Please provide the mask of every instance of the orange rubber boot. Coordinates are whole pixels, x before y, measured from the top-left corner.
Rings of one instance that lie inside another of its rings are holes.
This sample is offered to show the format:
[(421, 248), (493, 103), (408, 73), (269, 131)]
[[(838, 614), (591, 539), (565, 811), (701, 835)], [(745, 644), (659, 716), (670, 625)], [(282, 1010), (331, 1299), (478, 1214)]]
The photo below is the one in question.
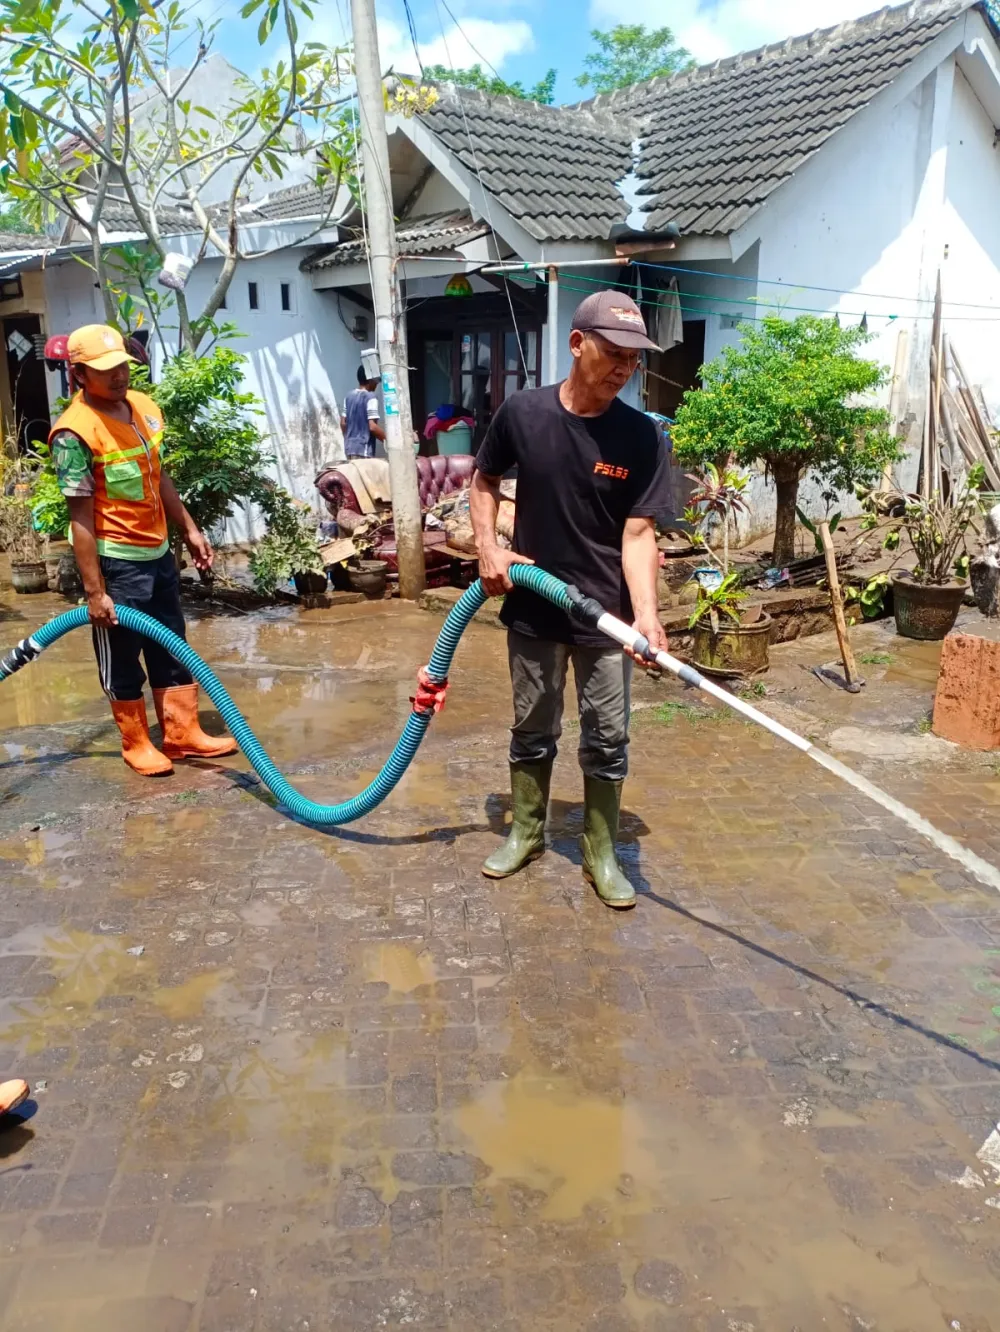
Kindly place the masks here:
[(133, 701), (112, 701), (111, 705), (114, 718), (122, 737), (122, 755), (126, 764), (141, 776), (166, 776), (174, 771), (170, 760), (153, 745), (149, 733), (145, 700), (141, 698)]
[(237, 753), (239, 745), (229, 736), (210, 736), (202, 730), (198, 718), (198, 685), (192, 684), (153, 691), (155, 706), (163, 734), (163, 752), (170, 760), (188, 757), (217, 758)]
[(15, 1109), (23, 1103), (30, 1096), (30, 1089), (28, 1083), (21, 1079), (13, 1079), (0, 1083), (0, 1114), (5, 1114)]

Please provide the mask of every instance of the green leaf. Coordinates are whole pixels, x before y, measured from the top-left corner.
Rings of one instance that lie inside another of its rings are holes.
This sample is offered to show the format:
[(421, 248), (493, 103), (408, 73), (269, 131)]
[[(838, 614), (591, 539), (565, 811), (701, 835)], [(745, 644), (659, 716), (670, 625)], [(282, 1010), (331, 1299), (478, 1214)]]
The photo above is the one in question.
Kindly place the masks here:
[(254, 14), (265, 2), (265, 0), (247, 0), (240, 12), (242, 18), (248, 18)]
[(125, 19), (131, 22), (137, 22), (141, 14), (141, 8), (138, 0), (118, 0), (118, 5)]

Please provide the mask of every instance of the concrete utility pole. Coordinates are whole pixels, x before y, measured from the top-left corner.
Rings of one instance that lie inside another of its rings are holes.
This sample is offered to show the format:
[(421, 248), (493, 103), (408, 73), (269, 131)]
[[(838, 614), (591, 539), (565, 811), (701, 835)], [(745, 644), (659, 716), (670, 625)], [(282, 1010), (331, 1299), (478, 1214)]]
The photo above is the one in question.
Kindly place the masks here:
[(382, 79), (378, 46), (374, 0), (351, 0), (351, 8), (363, 159), (364, 195), (370, 246), (378, 348), (384, 400), (386, 439), (398, 560), (400, 597), (411, 600), (418, 598), (425, 586), (425, 566), (422, 539), (422, 521), (414, 450), (402, 298), (397, 273), (397, 249), (391, 191)]

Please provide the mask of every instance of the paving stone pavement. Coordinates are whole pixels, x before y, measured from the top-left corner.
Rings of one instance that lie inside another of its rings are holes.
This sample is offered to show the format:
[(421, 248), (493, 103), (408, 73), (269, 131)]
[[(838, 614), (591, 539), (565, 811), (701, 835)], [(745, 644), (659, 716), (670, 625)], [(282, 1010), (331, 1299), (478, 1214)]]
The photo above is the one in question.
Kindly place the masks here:
[[(0, 1070), (32, 1081), (37, 1110), (0, 1131), (0, 1328), (119, 1332), (283, 1332), (380, 1328), (722, 1332), (1000, 1330), (1000, 1044), (1000, 899), (811, 762), (742, 723), (646, 706), (636, 717), (622, 852), (641, 899), (626, 917), (604, 910), (579, 874), (580, 795), (569, 725), (557, 773), (547, 854), (513, 882), (488, 883), (477, 868), (504, 828), (507, 700), (501, 636), (476, 627), (461, 648), (451, 698), (401, 789), (366, 822), (328, 834), (290, 823), (235, 759), (144, 784), (120, 765), (82, 633), (0, 688)], [(273, 754), (307, 794), (332, 801), (356, 790), (388, 754), (437, 624), (414, 610), (382, 607), (203, 621), (191, 632)], [(984, 856), (1000, 864), (996, 775), (958, 762), (886, 771), (884, 785)], [(0, 629), (12, 639), (55, 608), (42, 598)], [(681, 698), (674, 685), (639, 683), (639, 704)]]

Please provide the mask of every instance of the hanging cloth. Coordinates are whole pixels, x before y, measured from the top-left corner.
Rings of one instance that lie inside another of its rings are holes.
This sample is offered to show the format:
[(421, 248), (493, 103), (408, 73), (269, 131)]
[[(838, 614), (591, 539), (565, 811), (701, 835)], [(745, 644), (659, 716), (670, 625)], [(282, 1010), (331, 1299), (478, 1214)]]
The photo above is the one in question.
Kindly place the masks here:
[(671, 278), (663, 299), (657, 307), (656, 332), (653, 338), (663, 352), (684, 342), (683, 322), (677, 276)]

